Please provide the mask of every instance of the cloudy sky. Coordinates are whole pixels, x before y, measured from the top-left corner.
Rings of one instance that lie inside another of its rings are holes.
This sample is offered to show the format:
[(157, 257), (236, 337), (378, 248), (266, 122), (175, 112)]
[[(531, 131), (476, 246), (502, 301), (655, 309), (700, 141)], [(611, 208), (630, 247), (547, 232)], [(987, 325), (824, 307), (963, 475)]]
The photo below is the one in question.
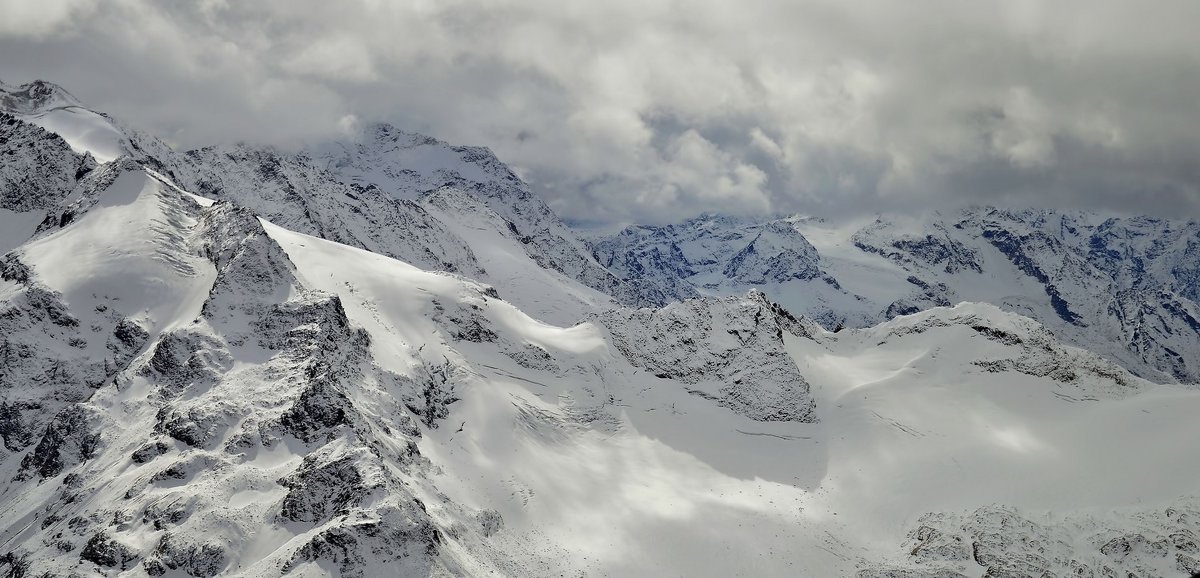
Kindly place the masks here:
[(568, 219), (659, 222), (711, 211), (739, 213), (803, 212), (827, 215), (926, 210), (957, 204), (1043, 205), (1200, 216), (1200, 2), (1163, 0), (1149, 2), (1000, 0), (996, 1), (694, 0), (689, 2), (521, 0), (323, 1), (0, 0), (0, 80), (19, 84), (40, 77), (61, 84), (85, 102), (159, 135), (181, 148), (243, 139), (283, 145), (328, 138), (360, 124), (381, 120), (457, 143), (487, 145), (513, 166)]

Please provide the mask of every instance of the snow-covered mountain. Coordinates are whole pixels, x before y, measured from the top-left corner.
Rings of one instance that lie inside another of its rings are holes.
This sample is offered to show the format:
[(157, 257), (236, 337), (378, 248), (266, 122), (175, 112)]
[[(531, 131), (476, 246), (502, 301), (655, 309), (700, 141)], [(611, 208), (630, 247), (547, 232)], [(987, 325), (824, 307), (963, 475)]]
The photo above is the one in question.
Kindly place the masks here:
[(863, 326), (879, 321), (874, 307), (862, 297), (844, 290), (835, 279), (824, 272), (822, 258), (816, 249), (798, 230), (794, 221), (786, 219), (761, 222), (722, 216), (704, 216), (675, 225), (659, 226), (631, 226), (614, 235), (589, 239), (593, 255), (599, 262), (624, 279), (647, 279), (677, 300), (703, 295), (738, 295), (755, 288), (780, 296), (789, 307), (832, 327), (843, 325)]
[[(1194, 481), (1200, 473), (1200, 390), (1138, 378), (1157, 358), (1104, 355), (1074, 346), (1114, 338), (1097, 330), (1058, 337), (1087, 320), (1107, 283), (1193, 299), (1184, 284), (1190, 235), (1181, 225), (1128, 220), (1121, 227), (1080, 217), (1071, 240), (1030, 216), (984, 211), (907, 227), (884, 223), (835, 229), (819, 221), (792, 218), (762, 224), (709, 217), (685, 227), (639, 228), (586, 245), (490, 153), (375, 126), (350, 140), (290, 151), (241, 144), (181, 152), (82, 105), (52, 84), (2, 87), (5, 116), (0, 117), (0, 477), (0, 571), (6, 576), (981, 576), (1185, 576), (1200, 570), (1200, 508)], [(1185, 352), (1186, 336), (1156, 327), (1146, 342)], [(790, 310), (794, 306), (852, 326), (837, 332)], [(1121, 262), (1143, 262), (1142, 282), (1121, 272)], [(671, 296), (687, 297), (659, 308), (625, 308)], [(947, 307), (973, 290), (990, 299)], [(1168, 309), (1140, 309), (1145, 325)]]
[(672, 287), (678, 299), (703, 294), (734, 295), (756, 287), (795, 312), (805, 314), (832, 328), (841, 325), (865, 327), (893, 317), (964, 301), (986, 302), (1039, 320), (1067, 341), (1116, 359), (1139, 374), (1157, 381), (1197, 381), (1200, 377), (1200, 310), (1198, 302), (1200, 223), (1043, 210), (1016, 211), (982, 208), (918, 219), (879, 218), (872, 221), (831, 224), (818, 219), (796, 217), (759, 222), (709, 217), (663, 227), (634, 226), (615, 234), (590, 240), (595, 257), (623, 278), (651, 277), (662, 287)]
[[(632, 305), (663, 305), (670, 297), (651, 285), (638, 281), (624, 282), (594, 261), (586, 247), (539, 198), (486, 148), (459, 147), (380, 124), (368, 126), (346, 141), (327, 143), (297, 151), (247, 144), (226, 145), (179, 152), (153, 137), (102, 114), (87, 109), (60, 87), (41, 81), (20, 87), (1, 87), (8, 110), (15, 117), (60, 135), (73, 150), (106, 162), (126, 154), (186, 190), (215, 199), (229, 199), (291, 229), (401, 259), (427, 269), (459, 272), (500, 286), (512, 286), (515, 300), (539, 315), (565, 323), (576, 321), (598, 306), (614, 301)], [(566, 295), (556, 291), (565, 278), (576, 282)]]

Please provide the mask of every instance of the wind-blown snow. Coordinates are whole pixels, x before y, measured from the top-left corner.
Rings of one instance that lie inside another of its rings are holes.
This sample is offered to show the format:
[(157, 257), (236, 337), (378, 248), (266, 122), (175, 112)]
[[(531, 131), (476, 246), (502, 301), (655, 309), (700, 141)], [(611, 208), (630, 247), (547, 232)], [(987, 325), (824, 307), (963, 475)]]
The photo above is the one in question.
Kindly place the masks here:
[(27, 245), (21, 250), (25, 259), (38, 265), (39, 277), (50, 287), (63, 293), (68, 304), (86, 302), (97, 297), (122, 304), (137, 304), (139, 317), (151, 327), (164, 329), (175, 323), (190, 321), (199, 311), (214, 273), (206, 262), (185, 252), (183, 239), (166, 223), (184, 218), (174, 211), (160, 193), (167, 186), (142, 171), (130, 171), (122, 173), (100, 197), (97, 204), (73, 226)]
[(63, 107), (23, 116), (23, 119), (61, 136), (78, 154), (90, 153), (98, 162), (105, 163), (110, 162), (125, 153), (125, 136), (119, 131), (103, 116), (81, 107)]

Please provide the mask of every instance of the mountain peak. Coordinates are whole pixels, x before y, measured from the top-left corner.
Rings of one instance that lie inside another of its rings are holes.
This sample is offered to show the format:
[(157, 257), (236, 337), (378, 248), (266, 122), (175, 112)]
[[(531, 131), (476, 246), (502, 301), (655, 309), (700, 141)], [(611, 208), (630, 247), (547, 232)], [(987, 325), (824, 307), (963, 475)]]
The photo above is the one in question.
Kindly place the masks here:
[(80, 101), (60, 86), (51, 82), (39, 79), (19, 86), (11, 86), (0, 82), (0, 108), (23, 114), (34, 114), (57, 108), (76, 106), (81, 106)]
[(385, 122), (377, 122), (366, 125), (355, 137), (365, 142), (370, 140), (380, 144), (393, 143), (397, 146), (403, 148), (414, 146), (429, 146), (438, 145), (449, 146), (448, 144), (435, 138), (418, 133), (407, 131)]

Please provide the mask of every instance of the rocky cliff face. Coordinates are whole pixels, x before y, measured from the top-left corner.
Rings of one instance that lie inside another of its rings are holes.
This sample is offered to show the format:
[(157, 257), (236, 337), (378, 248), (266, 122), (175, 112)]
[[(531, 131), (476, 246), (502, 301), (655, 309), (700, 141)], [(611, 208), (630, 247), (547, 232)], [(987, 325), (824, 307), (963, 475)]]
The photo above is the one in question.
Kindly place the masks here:
[(1144, 375), (1164, 374), (1169, 378), (1193, 382), (1200, 374), (1183, 351), (1190, 351), (1200, 334), (1199, 307), (1188, 295), (1192, 293), (1193, 279), (1187, 274), (1188, 248), (1200, 233), (1200, 226), (1191, 222), (1171, 222), (1141, 218), (1102, 218), (1088, 214), (1075, 215), (1041, 211), (1020, 212), (984, 210), (967, 213), (955, 228), (984, 240), (1045, 293), (1036, 315), (1071, 340), (1132, 364)]
[(657, 377), (676, 380), (688, 385), (688, 393), (708, 399), (754, 420), (811, 422), (817, 420), (815, 405), (807, 383), (784, 348), (783, 333), (797, 331), (795, 319), (756, 291), (744, 298), (694, 299), (669, 305), (659, 310), (616, 310), (605, 313), (600, 320), (609, 330), (616, 348), (634, 365), (652, 373)]
[(7, 113), (0, 112), (0, 200), (0, 208), (17, 213), (46, 209), (55, 206), (69, 194), (79, 180), (96, 166), (95, 160), (88, 156), (75, 153), (61, 137), (30, 123), (21, 120)]
[(686, 280), (694, 278), (710, 283), (709, 275), (718, 275), (733, 282), (751, 285), (761, 285), (771, 282), (780, 283), (795, 279), (806, 280), (821, 277), (820, 258), (813, 246), (786, 220), (770, 221), (762, 224), (721, 217), (703, 217), (680, 224), (660, 227), (637, 226), (629, 227), (611, 237), (597, 239), (590, 244), (598, 262), (630, 279), (647, 278), (674, 290), (678, 299), (695, 295), (697, 289)]
[(43, 80), (37, 80), (27, 84), (18, 86), (10, 86), (0, 82), (0, 108), (18, 114), (34, 114), (55, 108), (65, 107), (80, 106), (79, 101), (60, 86)]

